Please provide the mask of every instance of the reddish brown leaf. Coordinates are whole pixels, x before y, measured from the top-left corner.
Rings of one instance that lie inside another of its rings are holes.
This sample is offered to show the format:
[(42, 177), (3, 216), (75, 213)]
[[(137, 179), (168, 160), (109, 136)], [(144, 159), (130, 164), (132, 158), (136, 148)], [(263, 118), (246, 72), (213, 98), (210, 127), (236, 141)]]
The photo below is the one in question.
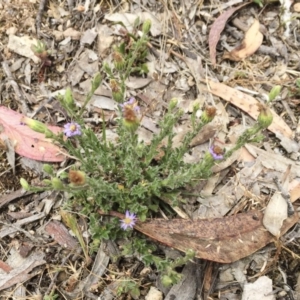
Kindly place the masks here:
[(209, 41), (210, 57), (213, 65), (215, 66), (216, 64), (216, 47), (218, 42), (220, 38), (220, 35), (224, 28), (228, 20), (236, 11), (249, 4), (250, 3), (245, 3), (237, 7), (233, 8), (230, 9), (221, 14), (214, 22), (211, 27), (209, 34)]
[(63, 224), (57, 221), (50, 221), (45, 227), (45, 231), (57, 242), (63, 247), (72, 250), (77, 247), (78, 247), (78, 243), (77, 242), (70, 234), (66, 228)]
[[(143, 223), (139, 222), (134, 226), (135, 229), (152, 238), (168, 246), (185, 252), (189, 249), (194, 250), (197, 257), (222, 263), (230, 263), (250, 255), (275, 240), (274, 236), (267, 231), (262, 223), (263, 213), (259, 211), (249, 211), (251, 212), (237, 214), (237, 215), (220, 218), (196, 220), (175, 219), (171, 220), (158, 219), (147, 221)], [(281, 236), (290, 228), (298, 221), (298, 215), (296, 214), (286, 220), (281, 229)], [(121, 217), (114, 212), (109, 214)]]
[[(14, 147), (15, 152), (22, 156), (37, 160), (43, 161), (54, 162), (60, 162), (64, 160), (65, 156), (62, 151), (58, 146), (54, 145), (53, 141), (45, 138), (44, 134), (39, 133), (34, 131), (27, 126), (26, 125), (22, 125), (21, 120), (24, 116), (19, 113), (2, 106), (0, 106), (0, 123), (1, 127), (0, 134), (0, 140), (4, 140), (8, 138)], [(62, 129), (56, 126), (48, 126), (49, 129), (55, 133), (59, 133)]]
[[(193, 249), (196, 253), (197, 257), (223, 263), (231, 263), (249, 255), (260, 249), (269, 243), (274, 241), (274, 237), (266, 230), (262, 223), (263, 213), (259, 211), (252, 211), (222, 218), (198, 220), (194, 221), (177, 219), (169, 221), (163, 220), (156, 220), (143, 223), (138, 223), (135, 228), (145, 234), (169, 246), (182, 251)], [(294, 216), (286, 220), (282, 228), (281, 234), (285, 233), (287, 230), (297, 222), (298, 218), (297, 213)]]

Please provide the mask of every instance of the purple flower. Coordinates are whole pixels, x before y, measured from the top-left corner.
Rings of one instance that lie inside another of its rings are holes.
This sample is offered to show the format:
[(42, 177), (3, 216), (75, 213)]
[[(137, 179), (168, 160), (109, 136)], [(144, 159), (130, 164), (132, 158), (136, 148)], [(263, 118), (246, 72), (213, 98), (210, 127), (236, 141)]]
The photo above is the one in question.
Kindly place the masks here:
[(140, 107), (138, 105), (137, 101), (132, 97), (126, 102), (123, 103), (125, 104), (120, 104), (120, 108), (122, 109), (122, 117), (123, 123), (127, 129), (131, 130), (132, 132), (136, 131), (140, 123), (141, 119)]
[(128, 101), (123, 103), (124, 104), (119, 104), (122, 109), (123, 113), (127, 107), (128, 110), (129, 109), (133, 110), (138, 114), (140, 111), (140, 107), (138, 106), (136, 101), (135, 98), (131, 97)]
[(137, 220), (137, 218), (135, 214), (133, 213), (131, 213), (127, 210), (125, 214), (125, 218), (121, 220), (120, 219), (121, 224), (121, 228), (124, 230), (127, 230), (128, 228), (133, 229), (133, 227), (135, 224)]
[(215, 160), (222, 160), (224, 158), (223, 154), (223, 150), (218, 146), (211, 145), (213, 146), (209, 147), (209, 151), (212, 156)]
[(64, 125), (64, 131), (63, 131), (66, 136), (69, 137), (75, 136), (77, 135), (81, 135), (81, 128), (79, 124), (72, 122), (70, 123), (68, 123)]

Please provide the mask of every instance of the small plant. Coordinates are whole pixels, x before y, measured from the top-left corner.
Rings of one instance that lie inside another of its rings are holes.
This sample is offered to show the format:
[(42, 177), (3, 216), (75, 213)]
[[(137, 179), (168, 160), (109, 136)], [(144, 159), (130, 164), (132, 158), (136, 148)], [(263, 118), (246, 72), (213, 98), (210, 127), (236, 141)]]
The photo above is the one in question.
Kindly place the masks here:
[(34, 55), (40, 58), (41, 62), (39, 70), (38, 77), (39, 82), (41, 82), (45, 80), (45, 74), (46, 68), (51, 66), (52, 64), (52, 62), (49, 57), (50, 51), (46, 49), (46, 45), (42, 42), (41, 41), (37, 41), (37, 44), (31, 46), (31, 50), (33, 51)]
[[(133, 37), (129, 44), (123, 43), (115, 49), (114, 60), (114, 67), (104, 66), (104, 71), (110, 82), (114, 98), (119, 104), (117, 108), (118, 116), (116, 130), (119, 139), (112, 141), (107, 139), (105, 122), (103, 122), (101, 135), (96, 134), (83, 120), (82, 116), (89, 101), (101, 82), (101, 74), (96, 74), (92, 82), (92, 87), (81, 109), (76, 109), (70, 88), (60, 100), (62, 105), (69, 115), (71, 121), (64, 125), (63, 133), (55, 135), (41, 122), (24, 119), (24, 123), (49, 137), (64, 147), (75, 161), (66, 171), (55, 173), (51, 165), (45, 165), (44, 170), (50, 176), (43, 181), (44, 187), (32, 187), (22, 178), (21, 183), (25, 189), (34, 191), (49, 190), (57, 190), (67, 192), (68, 198), (66, 205), (70, 211), (79, 211), (89, 218), (89, 227), (93, 242), (90, 246), (91, 251), (96, 250), (102, 240), (109, 239), (126, 238), (129, 242), (124, 247), (123, 254), (137, 253), (146, 265), (155, 265), (162, 275), (162, 280), (165, 285), (175, 284), (180, 277), (175, 268), (185, 263), (193, 257), (194, 251), (187, 251), (186, 256), (173, 261), (154, 256), (155, 247), (144, 239), (134, 235), (132, 229), (137, 221), (142, 222), (155, 215), (161, 208), (169, 215), (168, 205), (180, 205), (175, 195), (196, 179), (207, 179), (212, 175), (211, 168), (217, 162), (225, 159), (246, 143), (261, 140), (260, 131), (268, 127), (272, 121), (272, 115), (267, 105), (261, 105), (257, 124), (245, 131), (232, 149), (226, 152), (216, 145), (212, 145), (199, 163), (192, 164), (184, 162), (184, 155), (188, 152), (191, 141), (206, 124), (212, 121), (217, 111), (213, 106), (202, 109), (198, 106), (194, 106), (191, 116), (192, 127), (178, 148), (173, 146), (174, 126), (179, 122), (183, 112), (177, 108), (177, 99), (171, 99), (167, 111), (159, 124), (160, 130), (149, 144), (139, 140), (137, 133), (143, 114), (135, 98), (124, 101), (125, 91), (125, 81), (132, 72), (146, 71), (144, 64), (150, 27), (150, 22), (146, 21), (143, 26), (141, 38)], [(69, 215), (65, 216), (80, 242), (87, 257), (86, 247), (77, 228), (76, 220)], [(114, 211), (125, 214), (121, 221), (116, 218), (100, 216), (100, 212), (107, 212)], [(122, 292), (129, 290), (137, 294), (135, 284), (126, 284), (121, 287)], [(197, 117), (200, 110), (202, 117)]]

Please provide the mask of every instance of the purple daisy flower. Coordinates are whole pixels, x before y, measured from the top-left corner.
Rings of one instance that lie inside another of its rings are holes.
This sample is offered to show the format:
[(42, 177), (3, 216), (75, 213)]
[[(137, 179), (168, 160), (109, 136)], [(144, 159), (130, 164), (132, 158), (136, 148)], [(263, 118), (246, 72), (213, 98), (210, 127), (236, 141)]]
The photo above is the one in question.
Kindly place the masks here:
[(210, 148), (209, 146), (209, 151), (212, 156), (215, 160), (221, 160), (225, 157), (223, 155), (223, 151), (220, 147), (216, 146), (211, 146)]
[(119, 104), (119, 105), (122, 109), (123, 113), (126, 107), (127, 108), (128, 108), (135, 111), (137, 113), (141, 112), (140, 111), (140, 107), (138, 106), (136, 101), (135, 98), (131, 97), (128, 101), (123, 103), (124, 104)]
[(66, 136), (69, 137), (75, 136), (77, 135), (81, 135), (81, 126), (79, 124), (72, 122), (70, 123), (68, 123), (64, 125), (64, 131), (63, 131)]
[(128, 228), (133, 229), (133, 227), (135, 224), (137, 220), (137, 218), (135, 214), (133, 213), (131, 213), (127, 210), (125, 214), (125, 218), (121, 220), (120, 219), (121, 224), (122, 225), (120, 225), (123, 230), (127, 230)]

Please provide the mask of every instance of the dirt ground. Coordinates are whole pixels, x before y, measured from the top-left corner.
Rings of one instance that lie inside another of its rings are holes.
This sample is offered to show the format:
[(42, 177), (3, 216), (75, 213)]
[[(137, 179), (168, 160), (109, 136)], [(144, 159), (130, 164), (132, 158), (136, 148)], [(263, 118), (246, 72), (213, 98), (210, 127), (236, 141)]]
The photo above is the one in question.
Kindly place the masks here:
[[(74, 251), (75, 240), (60, 217), (59, 210), (64, 201), (64, 195), (56, 192), (24, 193), (19, 182), (21, 176), (36, 185), (43, 179), (42, 163), (19, 155), (14, 156), (13, 146), (9, 150), (2, 139), (0, 166), (0, 247), (0, 299), (178, 299), (182, 300), (195, 299), (300, 299), (300, 233), (298, 223), (298, 199), (300, 195), (299, 135), (300, 69), (299, 49), (300, 37), (299, 16), (300, 4), (291, 0), (246, 3), (240, 0), (230, 1), (196, 1), (138, 0), (134, 1), (20, 0), (0, 0), (0, 105), (51, 125), (62, 126), (66, 118), (55, 97), (69, 86), (72, 90), (78, 106), (82, 105), (94, 74), (99, 71), (105, 62), (112, 62), (112, 48), (125, 38), (120, 22), (130, 31), (138, 16), (141, 24), (149, 18), (152, 24), (150, 35), (147, 76), (132, 76), (126, 83), (128, 97), (134, 96), (146, 112), (140, 133), (146, 141), (150, 139), (170, 100), (175, 97), (187, 117), (196, 102), (201, 106), (212, 105), (217, 108), (217, 115), (212, 125), (199, 135), (186, 159), (195, 163), (212, 141), (216, 141), (226, 148), (235, 143), (242, 132), (254, 123), (258, 115), (257, 103), (265, 103), (273, 87), (281, 85), (281, 91), (272, 103), (273, 123), (264, 133), (263, 142), (246, 145), (228, 160), (214, 166), (214, 176), (189, 192), (193, 194), (179, 210), (191, 218), (205, 220), (201, 225), (214, 232), (217, 222), (210, 218), (221, 218), (225, 228), (223, 237), (216, 235), (217, 244), (221, 241), (230, 259), (223, 261), (208, 253), (177, 270), (184, 275), (182, 281), (173, 287), (165, 288), (160, 281), (160, 273), (153, 268), (145, 267), (138, 257), (118, 257), (121, 242), (102, 243), (100, 249), (91, 256), (92, 261), (87, 265), (80, 250)], [(277, 192), (289, 197), (295, 209), (293, 216), (278, 217), (278, 212), (287, 209), (275, 201), (270, 218), (276, 234), (271, 235), (266, 229), (248, 227), (245, 220), (235, 224), (235, 215), (255, 210), (265, 212)], [(115, 105), (106, 77), (93, 98), (84, 119), (97, 131), (105, 115), (105, 121), (115, 118)], [(50, 52), (46, 61), (37, 57), (31, 49), (41, 40)], [(124, 277), (133, 279), (139, 289), (138, 297), (130, 288), (118, 294)], [(159, 254), (171, 258), (181, 256), (180, 252), (152, 241), (159, 245)], [(259, 234), (262, 246), (248, 252), (246, 239), (250, 241)], [(179, 144), (188, 126), (183, 121), (176, 129)], [(238, 226), (247, 227), (245, 236), (229, 235)], [(88, 240), (87, 221), (81, 220), (81, 228)], [(56, 169), (64, 168), (69, 162), (53, 164)], [(0, 111), (1, 132), (5, 113)], [(273, 178), (279, 178), (283, 185), (276, 185)]]

